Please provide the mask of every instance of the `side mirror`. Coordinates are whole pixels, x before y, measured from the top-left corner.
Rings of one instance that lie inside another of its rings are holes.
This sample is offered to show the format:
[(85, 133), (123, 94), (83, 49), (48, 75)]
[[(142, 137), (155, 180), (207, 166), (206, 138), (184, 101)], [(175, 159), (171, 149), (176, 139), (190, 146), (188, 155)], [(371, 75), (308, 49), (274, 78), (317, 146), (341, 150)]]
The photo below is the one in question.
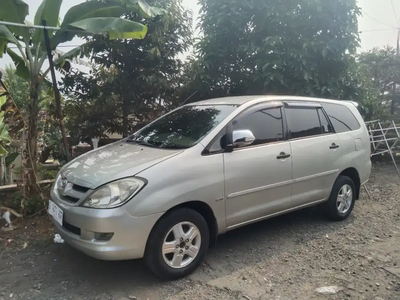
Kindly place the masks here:
[(233, 142), (232, 147), (235, 148), (239, 148), (251, 145), (255, 140), (255, 138), (253, 134), (250, 130), (235, 130), (232, 135), (233, 139), (232, 138)]

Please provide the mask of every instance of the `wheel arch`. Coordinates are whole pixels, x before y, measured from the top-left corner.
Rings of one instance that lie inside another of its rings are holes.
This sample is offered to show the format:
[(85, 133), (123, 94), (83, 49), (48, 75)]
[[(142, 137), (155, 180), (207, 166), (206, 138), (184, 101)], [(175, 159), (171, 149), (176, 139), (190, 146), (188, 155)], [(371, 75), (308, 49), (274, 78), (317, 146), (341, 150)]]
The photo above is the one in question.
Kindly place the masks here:
[(356, 200), (358, 200), (360, 195), (361, 186), (360, 177), (358, 171), (353, 166), (342, 171), (339, 175), (340, 176), (346, 176), (350, 178), (351, 178), (355, 185), (356, 189)]
[[(154, 225), (149, 235), (150, 238), (151, 233), (154, 229), (160, 220), (170, 212), (177, 209), (182, 208), (188, 208), (193, 210), (200, 214), (205, 220), (208, 226), (209, 230), (209, 237), (210, 235), (209, 246), (211, 247), (215, 247), (218, 234), (218, 224), (214, 213), (211, 207), (207, 203), (197, 200), (193, 200), (176, 205), (166, 211), (159, 219)], [(147, 239), (146, 246), (147, 248), (148, 240)]]

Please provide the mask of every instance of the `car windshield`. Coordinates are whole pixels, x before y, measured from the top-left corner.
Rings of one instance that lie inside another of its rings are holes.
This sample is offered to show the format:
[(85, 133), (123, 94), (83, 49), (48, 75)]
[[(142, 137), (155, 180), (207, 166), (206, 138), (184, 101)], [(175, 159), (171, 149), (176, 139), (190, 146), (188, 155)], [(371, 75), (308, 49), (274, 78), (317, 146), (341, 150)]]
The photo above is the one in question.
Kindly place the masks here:
[(195, 145), (232, 112), (236, 109), (236, 105), (194, 105), (192, 106), (185, 106), (174, 111), (160, 118), (151, 124), (147, 126), (126, 140), (128, 142), (136, 143), (152, 147), (172, 149), (184, 149), (189, 148)]

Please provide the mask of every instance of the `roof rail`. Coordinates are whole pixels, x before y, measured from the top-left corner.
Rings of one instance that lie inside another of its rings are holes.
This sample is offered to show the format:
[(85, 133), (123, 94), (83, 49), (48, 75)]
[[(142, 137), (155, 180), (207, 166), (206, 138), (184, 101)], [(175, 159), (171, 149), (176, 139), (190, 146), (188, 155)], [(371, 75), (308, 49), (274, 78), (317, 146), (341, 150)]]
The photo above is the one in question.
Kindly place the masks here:
[(357, 102), (349, 100), (342, 100), (344, 101), (352, 104), (356, 107), (358, 108), (359, 104)]

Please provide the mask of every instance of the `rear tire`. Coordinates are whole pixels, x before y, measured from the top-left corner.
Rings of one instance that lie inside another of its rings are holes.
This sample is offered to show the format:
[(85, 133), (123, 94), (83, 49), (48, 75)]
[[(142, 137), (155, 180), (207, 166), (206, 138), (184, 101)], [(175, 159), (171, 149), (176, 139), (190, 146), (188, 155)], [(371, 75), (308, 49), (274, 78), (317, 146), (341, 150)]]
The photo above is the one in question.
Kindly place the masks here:
[(327, 215), (331, 220), (336, 221), (346, 220), (351, 213), (353, 209), (355, 202), (356, 190), (355, 185), (352, 179), (346, 176), (340, 175), (337, 179), (332, 189), (330, 196), (328, 200), (325, 204), (325, 211)]
[(152, 272), (156, 274), (160, 279), (169, 280), (181, 278), (186, 276), (193, 272), (201, 263), (205, 256), (209, 246), (209, 228), (204, 218), (197, 212), (191, 209), (185, 208), (181, 208), (172, 211), (163, 216), (153, 229), (149, 237), (146, 248), (145, 259), (146, 264)]

